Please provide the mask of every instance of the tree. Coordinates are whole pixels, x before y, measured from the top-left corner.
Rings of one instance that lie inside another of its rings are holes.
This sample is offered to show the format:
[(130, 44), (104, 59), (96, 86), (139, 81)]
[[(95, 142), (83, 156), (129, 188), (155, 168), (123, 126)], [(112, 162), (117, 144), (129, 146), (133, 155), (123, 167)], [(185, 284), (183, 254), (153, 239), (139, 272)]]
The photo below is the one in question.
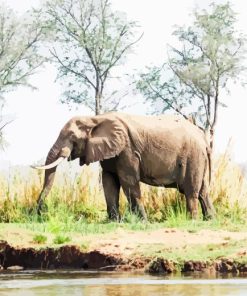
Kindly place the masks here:
[(111, 5), (109, 0), (54, 0), (46, 2), (46, 13), (56, 33), (56, 43), (50, 51), (58, 67), (58, 77), (62, 82), (66, 89), (63, 94), (62, 102), (84, 104), (97, 114), (107, 110), (117, 109), (119, 101), (114, 99), (117, 90), (116, 89), (107, 97), (107, 90), (108, 81), (112, 80), (113, 70), (123, 62), (132, 47), (141, 37), (135, 38), (135, 30), (137, 26), (135, 22), (126, 20), (124, 15), (111, 10)]
[(2, 5), (0, 7), (0, 103), (1, 107), (0, 126), (0, 138), (2, 138), (2, 133), (3, 129), (9, 122), (4, 122), (2, 115), (2, 109), (5, 103), (5, 94), (10, 91), (13, 91), (16, 87), (21, 86), (33, 87), (29, 82), (30, 77), (42, 64), (46, 60), (38, 52), (38, 46), (44, 35), (44, 28), (40, 25), (40, 21), (37, 14), (32, 14), (27, 12), (24, 16), (17, 16), (13, 10)]
[[(226, 106), (221, 100), (221, 95), (225, 90), (230, 91), (226, 88), (230, 80), (237, 81), (245, 69), (243, 62), (245, 51), (244, 45), (245, 37), (238, 32), (235, 27), (236, 23), (236, 16), (229, 3), (220, 5), (210, 4), (210, 10), (194, 11), (194, 20), (193, 25), (186, 28), (182, 27), (177, 27), (173, 34), (178, 37), (181, 45), (180, 49), (170, 46), (168, 48), (168, 62), (159, 67), (150, 67), (147, 72), (140, 75), (140, 79), (137, 83), (137, 88), (141, 91), (143, 95), (155, 105), (159, 104), (160, 109), (163, 113), (166, 109), (171, 109), (187, 118), (189, 112), (193, 115), (197, 124), (202, 127), (205, 131), (210, 130), (212, 136), (213, 136), (218, 117), (218, 110), (219, 106)], [(213, 138), (211, 144), (213, 147)]]
[(40, 24), (40, 20), (38, 15), (32, 15), (28, 13), (22, 17), (18, 17), (13, 10), (0, 5), (0, 94), (2, 99), (4, 94), (5, 93), (13, 90), (19, 86), (24, 86), (33, 87), (28, 80), (42, 64), (46, 60), (38, 53), (38, 48), (39, 42), (44, 38), (44, 28)]

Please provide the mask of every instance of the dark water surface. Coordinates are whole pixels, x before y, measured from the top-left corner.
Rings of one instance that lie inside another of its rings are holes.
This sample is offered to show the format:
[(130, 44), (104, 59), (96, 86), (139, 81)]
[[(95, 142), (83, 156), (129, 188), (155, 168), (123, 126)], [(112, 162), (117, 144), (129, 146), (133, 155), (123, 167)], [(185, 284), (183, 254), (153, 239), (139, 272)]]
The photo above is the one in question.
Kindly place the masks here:
[(10, 295), (11, 296), (53, 296), (57, 295), (62, 296), (88, 295), (101, 296), (123, 296), (127, 295), (140, 296), (172, 295), (183, 296), (198, 296), (203, 295), (207, 296), (230, 295), (243, 296), (247, 295), (247, 278), (236, 277), (222, 278), (197, 278), (188, 276), (184, 277), (177, 277), (153, 276), (142, 274), (133, 273), (99, 272), (58, 271), (60, 272), (50, 271), (43, 272), (37, 271), (23, 271), (16, 273), (10, 272), (4, 273), (0, 273), (0, 296)]

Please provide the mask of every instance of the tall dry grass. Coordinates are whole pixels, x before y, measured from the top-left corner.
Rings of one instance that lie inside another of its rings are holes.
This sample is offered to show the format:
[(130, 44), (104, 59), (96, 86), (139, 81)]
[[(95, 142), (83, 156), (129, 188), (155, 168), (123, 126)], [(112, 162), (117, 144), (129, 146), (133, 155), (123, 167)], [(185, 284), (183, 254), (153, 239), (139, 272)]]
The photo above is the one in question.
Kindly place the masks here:
[[(83, 167), (80, 171), (75, 173), (73, 168), (68, 166), (62, 169), (58, 169), (55, 182), (51, 192), (47, 198), (46, 202), (48, 207), (46, 219), (54, 215), (58, 215), (58, 208), (60, 209), (61, 219), (67, 212), (75, 219), (85, 219), (90, 222), (101, 221), (106, 218), (106, 208), (100, 178), (99, 169), (90, 167)], [(35, 212), (37, 199), (42, 186), (43, 178), (43, 172), (30, 169), (23, 170), (19, 169), (10, 169), (8, 173), (4, 175), (0, 175), (0, 222), (20, 222), (27, 221)], [(210, 195), (218, 212), (224, 216), (229, 216), (230, 211), (234, 210), (243, 216), (243, 211), (247, 210), (247, 181), (239, 167), (231, 161), (229, 150), (226, 153), (217, 157), (213, 161), (213, 168), (212, 181), (210, 191)], [(177, 190), (153, 187), (142, 184), (142, 193), (150, 221), (163, 221), (171, 217), (175, 217), (185, 214), (185, 203), (183, 195), (179, 194)], [(121, 191), (120, 202), (120, 210), (123, 217), (127, 211), (127, 202)]]

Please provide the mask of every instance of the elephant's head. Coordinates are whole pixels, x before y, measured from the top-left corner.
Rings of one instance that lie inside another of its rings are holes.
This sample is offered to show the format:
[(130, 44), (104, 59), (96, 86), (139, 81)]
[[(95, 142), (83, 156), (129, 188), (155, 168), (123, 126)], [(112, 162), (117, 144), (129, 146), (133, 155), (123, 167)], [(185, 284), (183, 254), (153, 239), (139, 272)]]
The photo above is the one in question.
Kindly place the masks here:
[(127, 143), (128, 135), (128, 131), (124, 123), (113, 114), (106, 115), (102, 115), (93, 117), (75, 117), (66, 123), (59, 135), (56, 141), (50, 150), (47, 156), (45, 166), (33, 166), (37, 169), (46, 169), (44, 185), (38, 201), (40, 207), (43, 199), (49, 192), (52, 186), (54, 180), (56, 168), (63, 159), (72, 160), (79, 158), (80, 162), (80, 165), (87, 164), (87, 165), (93, 162), (115, 157), (117, 155), (124, 149)]

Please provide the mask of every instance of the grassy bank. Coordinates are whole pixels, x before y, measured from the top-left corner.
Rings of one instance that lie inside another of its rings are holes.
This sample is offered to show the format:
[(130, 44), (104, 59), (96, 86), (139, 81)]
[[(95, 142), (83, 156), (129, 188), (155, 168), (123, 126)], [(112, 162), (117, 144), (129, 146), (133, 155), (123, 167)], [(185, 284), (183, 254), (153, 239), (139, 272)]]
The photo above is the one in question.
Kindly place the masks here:
[[(46, 209), (40, 218), (36, 212), (36, 201), (43, 183), (43, 172), (30, 169), (25, 172), (13, 170), (4, 175), (0, 176), (0, 223), (20, 223), (34, 227), (43, 231), (54, 231), (59, 233), (68, 231), (93, 232), (106, 232), (116, 228), (119, 224), (107, 223), (106, 208), (98, 170), (84, 166), (80, 173), (74, 173), (69, 166), (66, 171), (58, 169), (55, 183), (51, 192), (46, 200)], [(128, 211), (126, 199), (121, 192), (120, 205), (122, 221), (127, 229), (152, 229), (156, 227), (176, 227), (188, 229), (197, 229), (202, 227), (231, 229), (235, 231), (246, 228), (247, 208), (247, 183), (239, 167), (230, 161), (228, 152), (218, 157), (213, 162), (213, 173), (210, 194), (217, 212), (217, 220), (205, 222), (201, 218), (197, 221), (189, 221), (186, 217), (185, 201), (184, 196), (179, 194), (176, 190), (151, 187), (142, 184), (142, 192), (150, 223), (144, 225), (135, 215), (131, 215)]]
[[(99, 171), (90, 167), (83, 167), (82, 171), (77, 173), (68, 165), (67, 169), (59, 168), (53, 188), (46, 200), (46, 208), (40, 217), (36, 212), (36, 201), (42, 186), (43, 178), (43, 173), (33, 170), (10, 170), (7, 174), (0, 176), (0, 240), (6, 240), (12, 247), (33, 248), (37, 250), (43, 250), (47, 247), (57, 249), (63, 245), (75, 245), (83, 252), (89, 252), (93, 250), (108, 254), (119, 255), (134, 261), (142, 257), (142, 263), (154, 259), (154, 269), (166, 265), (162, 260), (169, 260), (183, 266), (184, 262), (192, 260), (215, 262), (219, 259), (226, 258), (232, 258), (240, 263), (246, 264), (247, 220), (247, 183), (239, 167), (230, 161), (229, 153), (225, 153), (214, 160), (213, 173), (210, 194), (217, 212), (217, 219), (203, 222), (201, 212), (198, 220), (189, 220), (186, 216), (185, 198), (175, 190), (159, 188), (142, 185), (142, 191), (149, 220), (148, 224), (144, 223), (135, 215), (129, 213), (126, 199), (121, 192), (120, 207), (122, 218), (119, 224), (107, 220), (106, 209), (101, 183), (99, 179)], [(154, 258), (163, 258), (160, 263)], [(230, 272), (233, 266), (228, 264)]]

